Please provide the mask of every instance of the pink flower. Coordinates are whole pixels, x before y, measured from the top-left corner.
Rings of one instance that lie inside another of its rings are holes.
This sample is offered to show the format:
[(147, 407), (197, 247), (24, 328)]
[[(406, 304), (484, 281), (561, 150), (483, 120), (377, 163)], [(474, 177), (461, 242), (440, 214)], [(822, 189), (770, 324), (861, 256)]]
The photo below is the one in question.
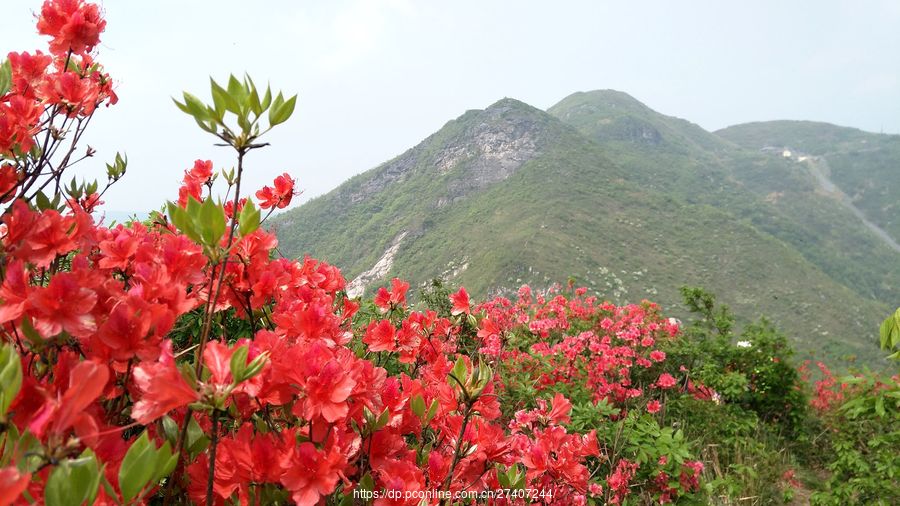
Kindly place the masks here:
[(669, 373), (664, 373), (660, 375), (656, 385), (661, 388), (666, 389), (676, 386), (676, 382), (675, 378)]

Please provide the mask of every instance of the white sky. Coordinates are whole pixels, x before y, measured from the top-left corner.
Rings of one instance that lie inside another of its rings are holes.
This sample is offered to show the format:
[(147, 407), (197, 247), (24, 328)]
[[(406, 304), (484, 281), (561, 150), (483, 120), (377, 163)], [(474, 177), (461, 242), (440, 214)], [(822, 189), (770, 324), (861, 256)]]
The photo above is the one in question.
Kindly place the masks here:
[[(107, 210), (147, 211), (176, 196), (182, 172), (197, 158), (212, 158), (218, 167), (231, 166), (231, 156), (170, 102), (185, 89), (207, 99), (209, 75), (221, 80), (246, 71), (260, 84), (269, 80), (275, 88), (300, 95), (294, 117), (270, 135), (271, 147), (253, 153), (247, 160), (247, 185), (254, 190), (287, 170), (305, 191), (303, 200), (328, 191), (349, 177), (396, 156), (466, 110), (485, 107), (506, 95), (545, 109), (572, 92), (604, 88), (623, 90), (660, 112), (685, 118), (711, 130), (746, 121), (777, 119), (807, 119), (900, 134), (900, 1), (765, 1), (761, 2), (681, 1), (476, 1), (435, 2), (404, 0), (283, 1), (211, 0), (142, 2), (109, 0), (103, 3), (108, 24), (98, 58), (119, 83), (120, 104), (98, 114), (87, 142), (100, 151), (94, 161), (97, 175), (119, 149), (129, 155), (129, 175), (106, 195)], [(0, 26), (0, 54), (46, 47), (35, 31), (32, 13), (40, 8), (39, 0), (4, 0)]]

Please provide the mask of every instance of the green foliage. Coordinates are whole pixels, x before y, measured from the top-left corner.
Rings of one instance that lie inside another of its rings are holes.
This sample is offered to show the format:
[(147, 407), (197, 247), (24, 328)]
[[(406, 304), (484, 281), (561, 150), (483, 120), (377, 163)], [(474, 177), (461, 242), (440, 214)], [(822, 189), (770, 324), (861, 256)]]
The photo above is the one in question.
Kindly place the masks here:
[(12, 344), (7, 343), (0, 346), (0, 421), (5, 421), (6, 414), (9, 407), (18, 394), (21, 387), (23, 378), (21, 362), (20, 358), (15, 348)]
[(123, 500), (127, 503), (138, 497), (140, 493), (148, 484), (154, 485), (173, 471), (177, 462), (177, 457), (171, 449), (167, 441), (158, 450), (144, 431), (132, 444), (125, 456), (120, 467), (118, 478), (119, 486), (123, 496)]
[(92, 505), (97, 494), (102, 476), (102, 470), (98, 467), (98, 462), (92, 451), (88, 449), (77, 458), (73, 459), (65, 459), (53, 468), (47, 481), (44, 491), (44, 501), (47, 506), (80, 506), (85, 503)]
[(900, 307), (892, 315), (885, 319), (880, 328), (880, 343), (881, 349), (894, 352), (888, 358), (900, 360)]
[(827, 425), (832, 430), (830, 448), (832, 456), (826, 467), (831, 474), (826, 484), (827, 489), (812, 496), (812, 503), (820, 505), (867, 504), (887, 505), (900, 503), (900, 399), (900, 386), (895, 381), (890, 385), (886, 385), (869, 376), (857, 383), (842, 406), (833, 412), (824, 414)]
[(900, 240), (900, 222), (897, 218), (900, 209), (897, 197), (900, 192), (900, 173), (896, 169), (900, 153), (900, 136), (870, 133), (855, 129), (808, 121), (771, 121), (733, 126), (715, 133), (722, 137), (753, 150), (768, 146), (786, 146), (796, 151), (822, 157), (830, 169), (830, 177), (867, 217), (889, 232), (896, 240)]
[(801, 378), (792, 359), (793, 351), (786, 338), (766, 318), (747, 326), (739, 336), (733, 333), (734, 319), (726, 305), (717, 305), (713, 295), (699, 288), (685, 287), (683, 291), (686, 305), (699, 317), (685, 329), (685, 339), (676, 341), (669, 356), (688, 367), (700, 383), (715, 390), (724, 402), (754, 413), (763, 421), (776, 424), (789, 433), (795, 431), (807, 415), (807, 398), (803, 392)]

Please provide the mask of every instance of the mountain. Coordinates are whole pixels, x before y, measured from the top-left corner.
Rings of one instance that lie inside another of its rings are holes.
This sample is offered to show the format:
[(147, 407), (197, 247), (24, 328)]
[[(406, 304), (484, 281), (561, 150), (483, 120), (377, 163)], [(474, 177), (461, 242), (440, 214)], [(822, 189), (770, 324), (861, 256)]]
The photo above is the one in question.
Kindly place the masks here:
[(749, 149), (764, 149), (768, 147), (780, 147), (793, 151), (795, 156), (812, 155), (821, 164), (825, 164), (823, 175), (829, 178), (852, 203), (864, 213), (866, 217), (888, 233), (894, 242), (900, 241), (900, 135), (875, 134), (856, 129), (809, 121), (772, 121), (737, 125), (715, 132), (720, 136)]
[(625, 93), (605, 90), (571, 95), (545, 112), (513, 99), (504, 99), (483, 110), (470, 110), (400, 156), (351, 179), (334, 190), (276, 218), (272, 224), (284, 254), (296, 257), (307, 253), (341, 266), (355, 293), (376, 288), (395, 275), (420, 285), (440, 275), (478, 295), (512, 293), (523, 282), (540, 288), (571, 278), (605, 298), (620, 302), (650, 299), (661, 303), (671, 314), (681, 315), (679, 286), (704, 285), (747, 320), (766, 314), (791, 335), (805, 352), (834, 358), (850, 353), (874, 365), (878, 353), (873, 345), (878, 325), (900, 294), (900, 255), (868, 228), (849, 208), (823, 191), (808, 164), (745, 145), (726, 135), (713, 134), (687, 121), (659, 114)]

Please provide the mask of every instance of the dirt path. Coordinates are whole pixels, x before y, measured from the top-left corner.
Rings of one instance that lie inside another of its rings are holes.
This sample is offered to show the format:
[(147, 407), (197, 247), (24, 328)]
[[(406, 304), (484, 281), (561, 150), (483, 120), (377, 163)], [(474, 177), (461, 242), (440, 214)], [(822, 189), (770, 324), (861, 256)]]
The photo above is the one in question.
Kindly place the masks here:
[(861, 220), (863, 224), (882, 240), (886, 244), (894, 250), (900, 253), (900, 244), (896, 241), (885, 231), (874, 223), (868, 220), (863, 212), (855, 206), (850, 198), (836, 185), (829, 179), (830, 169), (827, 162), (824, 157), (811, 156), (806, 159), (806, 164), (810, 172), (819, 184), (822, 190), (834, 197), (845, 207)]

